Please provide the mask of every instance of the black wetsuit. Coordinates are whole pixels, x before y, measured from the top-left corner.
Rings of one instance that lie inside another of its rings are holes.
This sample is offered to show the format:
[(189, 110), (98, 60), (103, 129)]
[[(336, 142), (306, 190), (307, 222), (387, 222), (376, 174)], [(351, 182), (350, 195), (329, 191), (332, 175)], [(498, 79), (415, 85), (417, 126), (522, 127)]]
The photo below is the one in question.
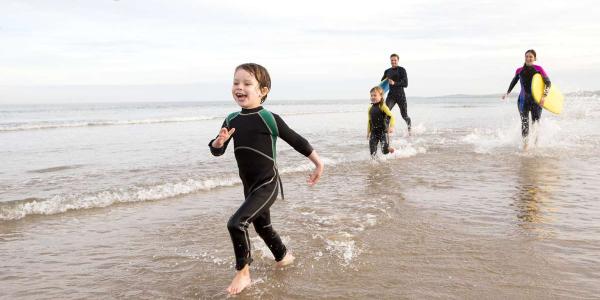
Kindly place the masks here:
[[(373, 103), (369, 111), (369, 132), (370, 130), (369, 146), (371, 155), (375, 155), (377, 151), (377, 147), (380, 142), (381, 144), (381, 150), (383, 154), (389, 154), (389, 137), (387, 131), (390, 125), (391, 117), (386, 114), (380, 107), (378, 103)], [(391, 114), (389, 109), (386, 110)]]
[[(232, 136), (234, 143), (234, 151), (244, 189), (245, 200), (238, 210), (232, 215), (227, 224), (234, 247), (236, 259), (236, 269), (240, 270), (247, 264), (252, 263), (248, 226), (252, 222), (257, 233), (265, 242), (273, 254), (276, 261), (282, 260), (286, 253), (286, 249), (279, 236), (272, 228), (269, 209), (277, 197), (279, 189), (278, 172), (274, 157), (273, 138), (267, 125), (258, 113), (263, 107), (252, 109), (244, 109), (234, 118), (229, 123), (229, 128), (236, 128)], [(307, 140), (289, 128), (278, 115), (274, 114), (279, 136), (301, 154), (308, 156), (312, 153), (313, 149)], [(209, 144), (212, 155), (219, 156), (224, 153), (231, 139), (225, 142), (223, 148), (216, 148), (212, 147), (213, 138)], [(227, 122), (223, 122), (222, 127), (227, 127)]]
[(411, 120), (407, 113), (407, 105), (405, 93), (403, 88), (407, 88), (408, 82), (406, 70), (402, 67), (398, 66), (399, 67), (391, 68), (385, 70), (381, 80), (387, 78), (392, 80), (396, 83), (394, 85), (390, 85), (390, 89), (386, 98), (386, 104), (391, 111), (396, 103), (398, 104), (402, 117), (407, 124), (409, 131), (411, 128)]
[(526, 65), (517, 69), (506, 93), (509, 94), (520, 79), (521, 89), (518, 100), (518, 107), (521, 119), (522, 127), (522, 137), (524, 138), (528, 136), (529, 130), (529, 114), (531, 111), (531, 116), (532, 122), (538, 122), (541, 117), (542, 109), (533, 99), (531, 88), (532, 79), (535, 74), (540, 73), (547, 88), (551, 87), (551, 82), (542, 67), (535, 65), (528, 66)]

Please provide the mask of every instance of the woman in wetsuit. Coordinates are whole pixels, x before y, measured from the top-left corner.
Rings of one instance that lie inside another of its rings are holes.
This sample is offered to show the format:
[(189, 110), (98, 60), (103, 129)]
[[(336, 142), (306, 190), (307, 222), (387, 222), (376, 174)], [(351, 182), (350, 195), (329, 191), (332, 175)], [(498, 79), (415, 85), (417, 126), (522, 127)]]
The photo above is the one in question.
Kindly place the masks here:
[[(529, 113), (531, 113), (532, 124), (538, 122), (541, 116), (542, 108), (543, 103), (551, 85), (551, 83), (547, 75), (542, 67), (534, 64), (536, 60), (536, 54), (535, 50), (531, 49), (525, 52), (525, 61), (524, 65), (516, 70), (515, 75), (511, 82), (507, 91), (502, 97), (504, 100), (512, 90), (519, 80), (521, 84), (521, 90), (518, 99), (518, 107), (521, 119), (522, 131), (522, 135), (525, 149), (527, 148), (529, 131)], [(540, 104), (536, 103), (533, 98), (531, 88), (531, 84), (533, 76), (538, 73), (541, 75), (546, 86)]]

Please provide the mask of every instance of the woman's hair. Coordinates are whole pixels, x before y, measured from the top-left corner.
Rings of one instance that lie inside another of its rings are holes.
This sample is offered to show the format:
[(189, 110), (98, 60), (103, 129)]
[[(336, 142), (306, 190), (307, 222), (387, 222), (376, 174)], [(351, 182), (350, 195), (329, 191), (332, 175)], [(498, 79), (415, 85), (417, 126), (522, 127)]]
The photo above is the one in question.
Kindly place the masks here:
[(536, 52), (534, 49), (530, 49), (526, 51), (525, 54), (525, 55), (529, 53), (533, 54), (534, 58), (535, 58), (537, 57)]
[(375, 92), (380, 94), (381, 96), (381, 100), (379, 105), (381, 105), (382, 104), (384, 99), (383, 100), (384, 91), (380, 86), (376, 86), (374, 87), (370, 90), (370, 94), (371, 93)]
[[(271, 91), (271, 81), (270, 76), (267, 70), (262, 66), (258, 64), (252, 63), (245, 63), (237, 66), (235, 70), (236, 72), (240, 69), (244, 70), (250, 73), (255, 77), (258, 82), (259, 86), (259, 91), (266, 87)], [(267, 92), (261, 99), (261, 105), (267, 98)]]

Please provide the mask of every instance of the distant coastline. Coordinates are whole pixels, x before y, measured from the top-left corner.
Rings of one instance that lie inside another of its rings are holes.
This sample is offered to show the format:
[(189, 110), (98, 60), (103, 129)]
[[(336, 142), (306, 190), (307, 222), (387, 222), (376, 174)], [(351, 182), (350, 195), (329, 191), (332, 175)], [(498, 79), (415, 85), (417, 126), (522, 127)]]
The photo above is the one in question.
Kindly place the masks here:
[[(103, 85), (95, 86), (91, 85), (71, 86), (25, 86), (17, 87), (0, 85), (0, 105), (72, 104), (132, 103), (154, 103), (187, 102), (220, 103), (231, 102), (229, 92), (229, 85), (224, 83), (201, 83), (197, 84), (163, 85), (133, 85), (129, 86), (111, 85)], [(315, 91), (313, 98), (308, 99), (304, 97), (290, 98), (290, 94), (273, 94), (272, 103), (298, 101), (302, 102), (321, 101), (337, 102), (354, 101), (361, 101), (365, 98), (340, 98), (333, 95), (330, 90), (321, 94)], [(407, 99), (447, 99), (470, 98), (474, 99), (491, 98), (499, 98), (503, 95), (498, 93), (490, 94), (454, 94), (426, 96), (409, 95)], [(567, 97), (600, 97), (600, 90), (591, 91), (585, 90), (566, 92)], [(516, 96), (519, 91), (513, 91), (512, 96)], [(215, 90), (220, 92), (207, 93)], [(279, 90), (288, 90), (285, 87)]]
[[(503, 95), (497, 93), (495, 94), (455, 94), (435, 96), (423, 97), (425, 96), (413, 96), (416, 98), (481, 98), (500, 97)], [(592, 97), (595, 96), (600, 96), (600, 89), (595, 91), (577, 91), (569, 92), (565, 93), (565, 96)], [(510, 94), (517, 94), (519, 93), (514, 91)]]

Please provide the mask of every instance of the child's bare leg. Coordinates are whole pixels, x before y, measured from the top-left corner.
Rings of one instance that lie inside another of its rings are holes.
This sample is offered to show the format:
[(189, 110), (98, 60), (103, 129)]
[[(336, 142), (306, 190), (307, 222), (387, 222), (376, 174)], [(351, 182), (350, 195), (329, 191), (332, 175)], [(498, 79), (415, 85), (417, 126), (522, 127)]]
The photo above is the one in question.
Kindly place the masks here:
[(231, 295), (239, 294), (240, 292), (251, 284), (251, 280), (249, 270), (249, 265), (245, 265), (243, 269), (238, 271), (237, 272), (227, 290)]

